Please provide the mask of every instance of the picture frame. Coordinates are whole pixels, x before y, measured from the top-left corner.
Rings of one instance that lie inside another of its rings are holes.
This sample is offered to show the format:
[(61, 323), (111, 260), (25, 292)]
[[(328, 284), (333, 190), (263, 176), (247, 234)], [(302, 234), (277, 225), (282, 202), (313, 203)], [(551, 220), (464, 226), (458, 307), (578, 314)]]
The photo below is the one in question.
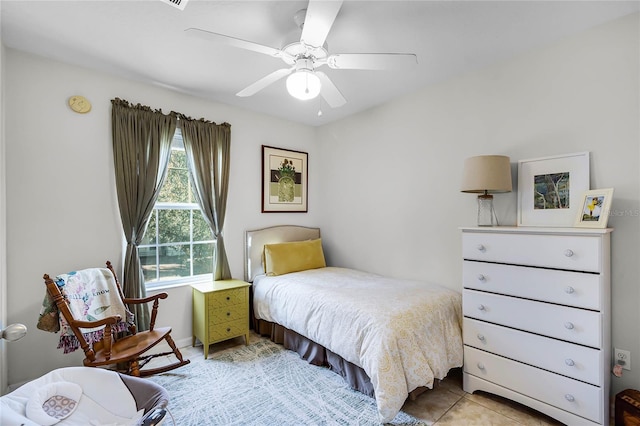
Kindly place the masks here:
[(606, 189), (589, 190), (584, 193), (580, 207), (576, 216), (574, 226), (588, 228), (606, 228), (610, 212), (614, 189), (612, 188), (604, 188)]
[(308, 209), (308, 153), (262, 145), (262, 213), (294, 212), (299, 213), (306, 213)]
[(569, 154), (522, 160), (518, 164), (517, 226), (573, 227), (577, 213), (581, 206), (583, 194), (590, 189), (590, 152), (580, 152)]

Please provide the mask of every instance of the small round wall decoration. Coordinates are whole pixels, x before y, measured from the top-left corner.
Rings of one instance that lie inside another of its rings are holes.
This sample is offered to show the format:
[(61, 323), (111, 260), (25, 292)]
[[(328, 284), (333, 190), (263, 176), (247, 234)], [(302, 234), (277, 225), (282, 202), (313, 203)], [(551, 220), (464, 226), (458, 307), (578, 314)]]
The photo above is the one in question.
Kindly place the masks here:
[(71, 96), (68, 101), (69, 107), (75, 112), (85, 114), (83, 113), (88, 113), (91, 109), (91, 103), (85, 97), (78, 95), (74, 96)]

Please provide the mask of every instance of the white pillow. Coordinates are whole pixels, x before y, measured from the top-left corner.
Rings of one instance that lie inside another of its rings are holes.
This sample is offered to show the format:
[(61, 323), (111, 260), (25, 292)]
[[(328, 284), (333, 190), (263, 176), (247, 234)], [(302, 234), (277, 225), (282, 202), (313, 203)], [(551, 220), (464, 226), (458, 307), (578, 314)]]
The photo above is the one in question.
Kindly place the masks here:
[(31, 396), (26, 406), (26, 416), (31, 420), (43, 426), (48, 426), (53, 425), (70, 416), (78, 407), (82, 393), (82, 387), (74, 383), (61, 381), (48, 384), (41, 387)]

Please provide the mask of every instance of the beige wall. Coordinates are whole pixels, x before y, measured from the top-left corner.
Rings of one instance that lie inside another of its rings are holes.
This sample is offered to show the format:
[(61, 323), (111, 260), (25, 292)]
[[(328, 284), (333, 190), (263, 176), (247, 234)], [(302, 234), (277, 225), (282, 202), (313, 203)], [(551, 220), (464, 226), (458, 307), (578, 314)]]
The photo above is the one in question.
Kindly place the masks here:
[[(615, 228), (612, 238), (612, 342), (615, 347), (630, 350), (633, 358), (640, 359), (640, 271), (639, 252), (640, 234), (639, 15), (635, 14), (505, 62), (417, 91), (413, 94), (337, 123), (324, 126), (318, 130), (323, 180), (321, 223), (331, 263), (402, 277), (431, 280), (461, 291), (461, 242), (459, 226), (475, 226), (476, 196), (459, 192), (463, 161), (466, 157), (485, 154), (507, 155), (511, 157), (515, 188), (517, 160), (586, 151), (591, 152), (591, 188), (615, 187), (613, 210), (619, 215), (610, 218), (609, 225)], [(516, 192), (494, 196), (501, 224), (516, 224)], [(613, 390), (639, 386), (640, 380), (640, 362), (636, 368), (611, 382)]]

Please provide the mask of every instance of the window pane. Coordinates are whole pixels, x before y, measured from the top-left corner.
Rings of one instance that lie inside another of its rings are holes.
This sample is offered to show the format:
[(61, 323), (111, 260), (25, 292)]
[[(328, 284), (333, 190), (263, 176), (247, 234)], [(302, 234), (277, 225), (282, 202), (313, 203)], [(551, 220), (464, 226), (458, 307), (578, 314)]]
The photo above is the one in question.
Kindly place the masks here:
[(194, 209), (193, 214), (193, 241), (209, 241), (213, 239), (213, 234), (209, 226), (206, 222), (202, 213), (199, 209)]
[(193, 202), (192, 198), (186, 159), (186, 155), (184, 150), (172, 149), (169, 161), (167, 175), (160, 192), (158, 202), (163, 202), (186, 203)]
[(194, 275), (208, 274), (213, 272), (213, 253), (214, 243), (208, 243), (204, 244), (194, 244), (193, 249)]
[(141, 242), (141, 245), (155, 244), (156, 234), (156, 210), (154, 209), (152, 213), (144, 236)]
[(188, 242), (190, 241), (190, 234), (189, 230), (190, 226), (190, 210), (168, 210), (162, 209), (158, 211), (159, 244), (167, 243)]
[(160, 279), (187, 277), (191, 276), (190, 267), (190, 250), (188, 245), (173, 245), (171, 246), (163, 246), (158, 248), (160, 251), (160, 260), (159, 264), (160, 272)]
[[(155, 281), (157, 277), (157, 269), (155, 253), (156, 251), (156, 247), (150, 247), (146, 248), (141, 248), (139, 252), (140, 254), (142, 269), (145, 282)], [(142, 255), (144, 251), (146, 254)]]

